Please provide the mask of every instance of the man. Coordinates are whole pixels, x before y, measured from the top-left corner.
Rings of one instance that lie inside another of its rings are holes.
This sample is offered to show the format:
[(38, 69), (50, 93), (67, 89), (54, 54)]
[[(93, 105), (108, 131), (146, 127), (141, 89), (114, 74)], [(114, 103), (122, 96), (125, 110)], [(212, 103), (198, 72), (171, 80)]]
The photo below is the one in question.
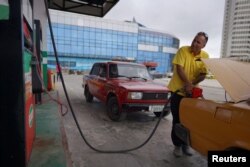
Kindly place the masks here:
[(172, 126), (172, 130), (171, 135), (172, 141), (175, 147), (173, 152), (175, 156), (180, 157), (183, 153), (187, 155), (191, 156), (192, 154), (189, 147), (180, 139), (176, 135), (174, 128), (175, 124), (180, 123), (179, 116), (179, 105), (182, 98), (187, 96), (191, 94), (193, 87), (197, 86), (198, 83), (204, 80), (207, 72), (205, 65), (201, 60), (201, 58), (209, 58), (208, 54), (201, 49), (205, 47), (208, 40), (207, 34), (203, 32), (199, 32), (195, 37), (192, 42), (191, 46), (184, 46), (179, 49), (176, 54), (173, 60), (174, 69), (172, 78), (169, 83), (168, 88), (171, 90), (172, 96), (170, 103), (171, 111), (173, 117)]
[(60, 78), (60, 75), (61, 69), (60, 65), (56, 65), (56, 69), (57, 77), (57, 82)]

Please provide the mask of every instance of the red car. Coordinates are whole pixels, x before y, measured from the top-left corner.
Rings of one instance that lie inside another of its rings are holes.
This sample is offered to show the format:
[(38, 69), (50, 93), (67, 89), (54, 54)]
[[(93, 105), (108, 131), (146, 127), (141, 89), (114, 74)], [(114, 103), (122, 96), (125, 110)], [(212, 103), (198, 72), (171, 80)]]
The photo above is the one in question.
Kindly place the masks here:
[(164, 107), (168, 100), (169, 95), (169, 91), (167, 87), (154, 83), (149, 74), (148, 71), (144, 65), (135, 63), (127, 62), (111, 61), (109, 62), (105, 62), (95, 63), (92, 68), (89, 75), (85, 75), (83, 78), (83, 82), (84, 94), (87, 102), (92, 102), (94, 97), (105, 103), (107, 106), (107, 113), (110, 119), (114, 121), (119, 121), (127, 117), (126, 116), (127, 112), (140, 111), (146, 111), (155, 113), (156, 116), (160, 116), (164, 108), (165, 110), (164, 115), (168, 114), (167, 107)]

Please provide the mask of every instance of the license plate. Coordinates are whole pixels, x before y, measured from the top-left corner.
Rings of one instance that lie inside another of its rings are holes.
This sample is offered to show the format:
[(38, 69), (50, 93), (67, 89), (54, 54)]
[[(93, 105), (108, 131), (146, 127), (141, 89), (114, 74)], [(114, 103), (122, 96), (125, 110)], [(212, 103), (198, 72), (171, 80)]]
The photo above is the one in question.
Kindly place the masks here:
[(158, 112), (163, 110), (164, 106), (165, 105), (150, 105), (149, 107), (149, 111), (152, 112)]

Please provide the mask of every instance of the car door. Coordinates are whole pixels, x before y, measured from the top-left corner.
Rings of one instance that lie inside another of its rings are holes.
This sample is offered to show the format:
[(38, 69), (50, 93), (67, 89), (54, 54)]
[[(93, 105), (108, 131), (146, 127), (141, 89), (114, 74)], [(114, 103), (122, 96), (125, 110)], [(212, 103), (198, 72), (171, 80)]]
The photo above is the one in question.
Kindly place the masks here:
[(232, 123), (233, 110), (225, 104), (217, 103), (210, 100), (197, 99), (189, 98), (185, 98), (181, 101), (180, 108), (180, 120), (183, 125), (189, 130), (190, 134), (191, 146), (199, 152), (206, 155), (208, 150), (224, 150), (223, 145), (229, 142), (233, 132)]
[(89, 76), (88, 83), (89, 90), (92, 95), (96, 97), (98, 93), (97, 91), (98, 79), (100, 69), (100, 65), (99, 63), (95, 63), (92, 68)]
[(96, 85), (97, 89), (96, 92), (97, 90), (97, 98), (101, 100), (101, 101), (105, 101), (107, 94), (105, 87), (105, 86), (107, 82), (107, 64), (105, 63), (101, 63), (99, 66), (99, 73), (97, 79), (98, 77), (98, 84)]

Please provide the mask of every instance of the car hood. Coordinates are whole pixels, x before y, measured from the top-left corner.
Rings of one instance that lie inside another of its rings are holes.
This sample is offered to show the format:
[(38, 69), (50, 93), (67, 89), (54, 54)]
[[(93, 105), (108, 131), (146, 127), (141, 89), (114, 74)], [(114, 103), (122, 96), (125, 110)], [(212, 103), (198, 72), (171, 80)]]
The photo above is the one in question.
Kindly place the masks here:
[(227, 92), (235, 103), (238, 102), (246, 100), (250, 98), (250, 76), (249, 78), (250, 70), (250, 63), (248, 63), (240, 62), (224, 58), (220, 58), (222, 59), (202, 59), (202, 61), (206, 64), (209, 69), (215, 76), (215, 77)]
[(122, 80), (118, 81), (118, 80), (116, 81), (118, 85), (127, 89), (127, 90), (140, 91), (160, 91), (165, 92), (170, 90), (165, 86), (157, 84), (152, 81), (136, 81), (138, 80), (131, 81), (133, 80), (127, 81), (120, 81)]

